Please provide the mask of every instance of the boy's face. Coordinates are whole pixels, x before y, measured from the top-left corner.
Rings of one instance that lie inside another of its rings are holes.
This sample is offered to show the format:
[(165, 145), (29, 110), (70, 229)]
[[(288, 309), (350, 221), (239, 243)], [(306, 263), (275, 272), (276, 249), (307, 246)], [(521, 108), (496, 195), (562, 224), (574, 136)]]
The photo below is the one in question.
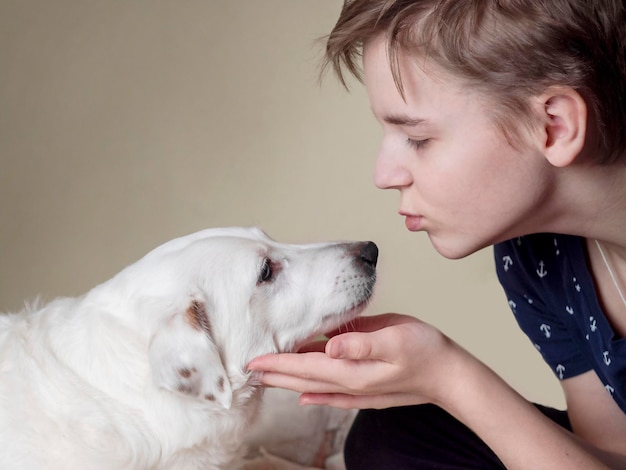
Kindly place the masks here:
[(413, 62), (402, 60), (401, 73), (406, 101), (401, 96), (394, 82), (387, 57), (386, 43), (382, 37), (367, 44), (364, 50), (364, 74), (367, 91), (373, 112), (383, 129), (383, 136), (375, 167), (375, 184), (382, 189), (397, 189), (400, 193), (400, 214), (406, 217), (406, 227), (412, 231), (426, 231), (436, 249), (448, 258), (460, 258), (493, 243), (533, 231), (543, 225), (546, 214), (541, 211), (543, 201), (548, 197), (552, 181), (550, 165), (541, 153), (528, 144), (518, 149), (512, 147), (488, 118), (488, 101), (427, 63), (420, 65), (430, 71), (428, 75)]

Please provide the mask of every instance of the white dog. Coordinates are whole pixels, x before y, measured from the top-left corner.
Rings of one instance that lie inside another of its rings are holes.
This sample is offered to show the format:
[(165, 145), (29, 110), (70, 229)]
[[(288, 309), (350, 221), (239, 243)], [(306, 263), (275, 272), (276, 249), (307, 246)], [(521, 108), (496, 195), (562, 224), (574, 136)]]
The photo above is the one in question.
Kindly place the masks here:
[(208, 229), (164, 244), (80, 298), (60, 298), (41, 308), (0, 317), (0, 469), (14, 470), (171, 469), (183, 470), (233, 468), (246, 430), (256, 413), (262, 392), (245, 367), (258, 354), (292, 351), (313, 336), (334, 329), (358, 315), (370, 297), (375, 281), (376, 245), (370, 242), (287, 245), (273, 241), (257, 228)]

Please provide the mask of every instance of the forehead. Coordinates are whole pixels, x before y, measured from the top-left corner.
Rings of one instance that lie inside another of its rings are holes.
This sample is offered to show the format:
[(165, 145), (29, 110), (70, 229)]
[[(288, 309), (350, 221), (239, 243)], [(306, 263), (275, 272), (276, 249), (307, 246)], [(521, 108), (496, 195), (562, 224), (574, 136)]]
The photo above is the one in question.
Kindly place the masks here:
[(482, 101), (477, 93), (434, 63), (422, 57), (414, 57), (404, 52), (399, 53), (399, 72), (402, 83), (403, 93), (401, 93), (394, 79), (387, 51), (387, 40), (382, 34), (366, 43), (363, 52), (363, 66), (365, 83), (369, 99), (373, 112), (380, 121), (398, 125), (398, 116), (413, 121), (423, 121), (427, 124), (434, 120), (449, 120), (456, 115), (476, 112)]

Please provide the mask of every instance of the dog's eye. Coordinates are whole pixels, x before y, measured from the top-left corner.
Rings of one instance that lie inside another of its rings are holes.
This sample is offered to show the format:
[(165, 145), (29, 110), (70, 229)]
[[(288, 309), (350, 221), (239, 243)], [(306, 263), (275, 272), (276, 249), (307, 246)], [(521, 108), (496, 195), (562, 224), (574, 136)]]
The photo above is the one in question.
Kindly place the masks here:
[(272, 268), (271, 263), (269, 259), (266, 258), (263, 260), (263, 264), (260, 271), (258, 279), (259, 282), (266, 282), (271, 279), (273, 273), (272, 272)]

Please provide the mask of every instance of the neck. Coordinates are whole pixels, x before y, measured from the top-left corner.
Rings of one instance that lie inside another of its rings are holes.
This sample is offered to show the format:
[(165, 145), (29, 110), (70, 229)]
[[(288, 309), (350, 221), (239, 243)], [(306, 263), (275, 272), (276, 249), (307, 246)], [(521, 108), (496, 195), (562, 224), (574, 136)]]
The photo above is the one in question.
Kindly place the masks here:
[(598, 239), (608, 251), (617, 254), (626, 262), (626, 165), (597, 166), (585, 165), (573, 165), (567, 168), (557, 169), (555, 187), (544, 222), (544, 227), (537, 231), (549, 231), (582, 236), (589, 239)]

